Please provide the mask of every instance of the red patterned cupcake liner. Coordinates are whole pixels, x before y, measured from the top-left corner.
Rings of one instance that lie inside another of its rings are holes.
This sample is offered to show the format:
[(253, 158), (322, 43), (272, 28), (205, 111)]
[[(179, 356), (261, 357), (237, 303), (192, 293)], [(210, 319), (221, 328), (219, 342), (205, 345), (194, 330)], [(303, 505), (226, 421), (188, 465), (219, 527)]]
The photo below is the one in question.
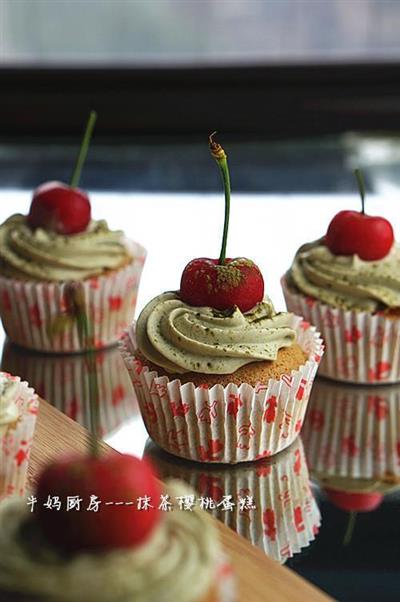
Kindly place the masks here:
[(19, 377), (12, 377), (15, 381), (19, 383), (19, 388), (17, 393), (16, 402), (19, 409), (19, 417), (16, 424), (11, 426), (0, 436), (0, 500), (5, 497), (12, 495), (24, 496), (25, 491), (28, 463), (39, 406), (38, 398), (33, 389), (29, 387), (27, 383), (21, 381)]
[[(39, 351), (58, 353), (72, 353), (84, 351), (80, 343), (75, 320), (65, 322), (62, 332), (54, 332), (55, 321), (66, 313), (66, 289), (69, 283), (24, 281), (0, 276), (0, 312), (4, 328), (10, 340), (21, 346)], [(140, 278), (146, 254), (145, 248), (136, 243), (132, 243), (131, 251), (134, 258), (127, 266), (101, 276), (81, 281), (85, 303), (85, 309), (94, 329), (94, 347), (98, 349), (104, 348), (116, 343), (121, 334), (132, 321), (134, 314)]]
[(288, 310), (295, 313), (300, 313), (312, 324), (317, 328), (324, 340), (325, 352), (319, 371), (320, 375), (339, 381), (363, 384), (384, 384), (400, 382), (400, 320), (396, 318), (389, 318), (382, 314), (374, 314), (363, 312), (346, 310), (325, 305), (316, 299), (294, 292), (289, 288), (284, 276), (281, 282)]
[(296, 331), (298, 344), (308, 354), (308, 359), (304, 365), (279, 379), (271, 379), (254, 387), (246, 383), (240, 385), (230, 384), (225, 387), (221, 385), (196, 387), (193, 383), (182, 384), (176, 379), (171, 381), (165, 376), (160, 376), (135, 358), (136, 343), (134, 325), (124, 334), (120, 342), (120, 348), (134, 386), (143, 418), (150, 437), (162, 448), (177, 456), (200, 462), (213, 463), (235, 463), (255, 460), (277, 453), (290, 445), (298, 435), (302, 425), (312, 384), (323, 352), (322, 342), (314, 328), (299, 317), (293, 316), (291, 325)]

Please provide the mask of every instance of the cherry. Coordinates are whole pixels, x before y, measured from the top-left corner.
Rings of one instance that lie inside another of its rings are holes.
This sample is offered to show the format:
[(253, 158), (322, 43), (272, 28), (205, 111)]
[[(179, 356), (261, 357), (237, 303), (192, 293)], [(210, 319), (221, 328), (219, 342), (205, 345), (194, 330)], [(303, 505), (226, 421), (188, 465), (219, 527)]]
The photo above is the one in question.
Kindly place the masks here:
[(59, 234), (66, 235), (73, 234), (84, 231), (87, 227), (91, 218), (91, 207), (87, 194), (78, 188), (73, 188), (61, 182), (54, 181), (41, 184), (34, 192), (28, 218), (28, 224), (32, 229), (41, 228), (53, 231)]
[[(142, 461), (130, 455), (113, 453), (98, 457), (88, 456), (64, 458), (53, 463), (46, 468), (39, 478), (36, 492), (39, 527), (48, 541), (57, 548), (69, 552), (87, 550), (104, 552), (115, 549), (133, 547), (140, 544), (149, 537), (161, 518), (161, 512), (157, 509), (160, 495), (160, 486), (148, 461)], [(67, 497), (77, 496), (81, 499), (80, 510), (66, 510)], [(146, 510), (138, 510), (136, 498), (149, 496), (153, 508)], [(54, 499), (56, 495), (62, 503), (61, 510), (52, 509), (42, 506), (50, 499)], [(101, 502), (98, 511), (87, 510), (91, 496), (95, 496)], [(105, 502), (134, 502), (129, 505), (106, 505)]]
[(97, 115), (93, 110), (89, 116), (85, 131), (72, 177), (70, 186), (61, 182), (52, 181), (44, 183), (35, 190), (27, 220), (28, 224), (32, 229), (41, 228), (65, 235), (75, 234), (86, 230), (91, 218), (91, 209), (89, 199), (86, 193), (79, 189), (78, 186), (83, 165), (86, 158)]
[(264, 290), (264, 282), (261, 272), (255, 263), (248, 259), (240, 257), (234, 259), (226, 258), (226, 251), (230, 209), (230, 180), (226, 154), (222, 147), (213, 140), (214, 133), (209, 136), (209, 145), (212, 156), (216, 161), (220, 169), (224, 186), (225, 198), (225, 216), (222, 243), (219, 259), (201, 258), (194, 259), (187, 264), (182, 274), (180, 288), (180, 295), (183, 301), (194, 306), (207, 306), (220, 310), (227, 310), (236, 306), (244, 313), (263, 300)]
[(343, 510), (351, 512), (369, 512), (374, 510), (383, 502), (383, 494), (376, 492), (363, 493), (357, 492), (346, 492), (328, 488), (325, 490), (329, 500), (337, 507)]
[(226, 259), (224, 264), (220, 265), (218, 259), (199, 258), (191, 261), (186, 265), (181, 278), (180, 295), (183, 301), (193, 306), (209, 306), (219, 310), (226, 310), (236, 306), (243, 312), (250, 310), (264, 298), (264, 282), (263, 277), (259, 269), (251, 260), (243, 258)]
[(333, 218), (329, 225), (325, 239), (326, 245), (333, 254), (338, 255), (358, 255), (362, 260), (371, 261), (383, 259), (390, 251), (394, 242), (394, 236), (393, 229), (389, 221), (382, 217), (366, 215), (364, 211), (364, 184), (360, 173), (357, 169), (355, 172), (359, 186), (362, 203), (362, 211), (359, 212), (347, 210), (341, 211)]

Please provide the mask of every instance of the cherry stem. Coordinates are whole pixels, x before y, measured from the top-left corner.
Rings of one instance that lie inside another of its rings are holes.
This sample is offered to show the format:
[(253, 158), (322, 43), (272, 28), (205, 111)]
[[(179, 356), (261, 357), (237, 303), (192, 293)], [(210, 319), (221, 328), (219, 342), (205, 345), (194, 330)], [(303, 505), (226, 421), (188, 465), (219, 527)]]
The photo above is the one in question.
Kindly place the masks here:
[(95, 353), (93, 349), (94, 339), (93, 325), (88, 317), (85, 306), (84, 291), (79, 283), (70, 283), (68, 292), (74, 316), (76, 320), (79, 340), (81, 345), (86, 350), (85, 361), (88, 377), (90, 428), (90, 452), (92, 457), (97, 457), (100, 451), (99, 446), (99, 389), (97, 377), (96, 362)]
[(365, 215), (365, 186), (364, 179), (362, 173), (360, 169), (354, 169), (354, 174), (356, 178), (360, 196), (361, 198), (362, 208), (361, 213)]
[(350, 512), (349, 518), (346, 530), (343, 540), (343, 546), (348, 546), (351, 542), (354, 531), (355, 525), (356, 524), (357, 512), (351, 511), (353, 512)]
[(82, 170), (87, 156), (90, 143), (94, 128), (97, 118), (97, 114), (95, 111), (91, 111), (87, 122), (84, 134), (78, 155), (73, 173), (70, 184), (71, 187), (74, 188), (78, 186), (80, 179)]
[(220, 169), (224, 188), (225, 198), (225, 208), (224, 225), (221, 249), (219, 259), (219, 265), (224, 265), (226, 258), (226, 252), (230, 212), (230, 195), (231, 191), (230, 184), (230, 177), (226, 154), (222, 147), (212, 139), (216, 132), (213, 132), (209, 137), (209, 146), (212, 157), (215, 159)]

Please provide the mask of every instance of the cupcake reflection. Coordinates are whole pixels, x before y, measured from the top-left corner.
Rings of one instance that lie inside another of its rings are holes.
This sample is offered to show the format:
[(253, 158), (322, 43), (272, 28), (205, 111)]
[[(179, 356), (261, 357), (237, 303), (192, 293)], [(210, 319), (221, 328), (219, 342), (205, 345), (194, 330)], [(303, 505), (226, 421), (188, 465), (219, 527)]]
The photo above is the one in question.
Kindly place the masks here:
[(176, 477), (186, 481), (199, 494), (195, 502), (202, 505), (213, 515), (266, 552), (269, 556), (282, 563), (309, 545), (314, 540), (320, 525), (320, 513), (310, 487), (308, 470), (301, 441), (299, 437), (286, 451), (273, 458), (232, 467), (221, 466), (203, 466), (178, 459), (166, 453), (149, 440), (145, 450), (145, 456), (150, 457), (162, 478)]
[(400, 483), (400, 386), (375, 387), (343, 385), (317, 379), (310, 399), (308, 411), (303, 429), (303, 440), (310, 472), (320, 480), (328, 479), (363, 479), (384, 482), (390, 484)]
[[(40, 354), (20, 349), (7, 340), (4, 347), (1, 365), (2, 369), (19, 375), (25, 380), (32, 384), (39, 396), (45, 399), (65, 414), (85, 427), (90, 429), (91, 421), (89, 398), (89, 385), (87, 365), (87, 355), (56, 355)], [(105, 436), (117, 429), (126, 419), (136, 414), (138, 410), (135, 394), (124, 364), (117, 348), (96, 352), (96, 372), (99, 392), (100, 412), (100, 435)]]

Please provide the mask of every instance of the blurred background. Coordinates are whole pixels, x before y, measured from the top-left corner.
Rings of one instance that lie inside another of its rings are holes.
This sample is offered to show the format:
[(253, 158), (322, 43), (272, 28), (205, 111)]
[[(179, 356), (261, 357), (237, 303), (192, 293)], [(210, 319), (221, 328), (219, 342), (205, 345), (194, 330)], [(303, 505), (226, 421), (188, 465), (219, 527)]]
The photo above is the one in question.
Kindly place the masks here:
[(92, 189), (158, 191), (204, 191), (217, 189), (219, 182), (207, 155), (206, 136), (216, 128), (229, 148), (234, 172), (234, 188), (239, 191), (326, 192), (353, 191), (354, 183), (348, 168), (355, 153), (357, 162), (387, 170), (390, 181), (397, 178), (388, 165), (398, 157), (397, 133), (400, 114), (399, 42), (400, 4), (397, 0), (0, 0), (0, 62), (1, 72), (0, 119), (0, 185), (4, 187), (31, 187), (47, 177), (68, 178), (74, 148), (89, 110), (94, 107), (99, 114), (95, 140), (83, 184)]

